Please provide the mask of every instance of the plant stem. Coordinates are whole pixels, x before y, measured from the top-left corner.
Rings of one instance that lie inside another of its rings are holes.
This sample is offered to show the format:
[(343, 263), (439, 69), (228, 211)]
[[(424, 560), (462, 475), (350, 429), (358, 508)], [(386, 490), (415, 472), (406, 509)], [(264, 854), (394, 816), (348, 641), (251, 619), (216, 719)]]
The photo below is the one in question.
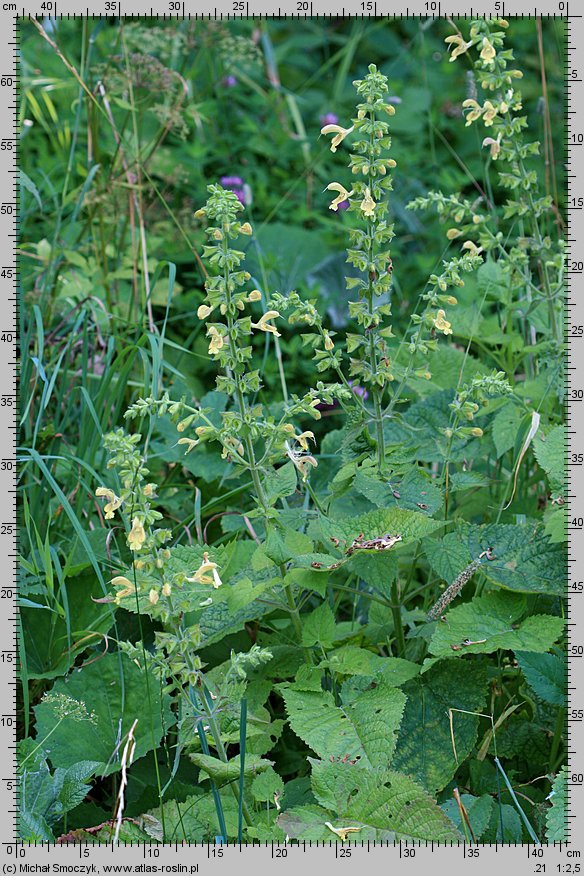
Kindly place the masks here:
[(565, 707), (560, 706), (558, 710), (549, 760), (549, 767), (552, 771), (556, 761), (559, 749), (564, 740), (565, 711)]
[(405, 653), (405, 641), (402, 618), (401, 611), (401, 603), (397, 579), (391, 584), (391, 597), (392, 601), (391, 608), (394, 625), (394, 631), (396, 639), (396, 646), (399, 657), (404, 657)]

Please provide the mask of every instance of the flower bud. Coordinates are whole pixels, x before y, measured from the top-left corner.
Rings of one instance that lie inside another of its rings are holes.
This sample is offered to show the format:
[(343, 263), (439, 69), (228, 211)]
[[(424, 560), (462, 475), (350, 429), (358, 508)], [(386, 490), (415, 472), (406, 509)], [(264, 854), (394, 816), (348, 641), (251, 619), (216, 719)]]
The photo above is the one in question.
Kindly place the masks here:
[(484, 433), (482, 429), (478, 427), (475, 427), (470, 430), (472, 435), (475, 437), (482, 437)]
[(243, 223), (240, 229), (240, 233), (246, 235), (250, 236), (253, 234), (253, 230), (251, 224), (248, 222), (244, 222), (246, 223)]
[(201, 321), (209, 317), (212, 312), (212, 308), (207, 305), (203, 304), (199, 306), (197, 312), (197, 316)]

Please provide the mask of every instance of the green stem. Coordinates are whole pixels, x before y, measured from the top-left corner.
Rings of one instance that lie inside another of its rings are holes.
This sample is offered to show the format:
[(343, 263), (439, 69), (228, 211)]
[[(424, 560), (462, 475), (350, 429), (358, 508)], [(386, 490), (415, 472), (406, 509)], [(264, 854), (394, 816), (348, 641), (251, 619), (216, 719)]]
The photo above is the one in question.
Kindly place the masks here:
[(552, 770), (556, 762), (559, 749), (564, 740), (565, 720), (565, 707), (559, 706), (557, 715), (553, 740), (550, 753), (549, 762), (550, 770)]
[(393, 618), (397, 652), (399, 657), (405, 657), (405, 641), (402, 618), (401, 611), (401, 603), (397, 579), (391, 584), (391, 597), (392, 601), (391, 608)]

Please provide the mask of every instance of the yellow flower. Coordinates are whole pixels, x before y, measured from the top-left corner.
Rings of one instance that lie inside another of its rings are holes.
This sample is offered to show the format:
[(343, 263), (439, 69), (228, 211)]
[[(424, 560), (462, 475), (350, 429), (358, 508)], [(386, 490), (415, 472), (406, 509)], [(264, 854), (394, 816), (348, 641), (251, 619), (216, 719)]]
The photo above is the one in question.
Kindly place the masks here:
[(435, 328), (443, 332), (444, 335), (448, 335), (452, 334), (452, 330), (451, 325), (445, 318), (445, 310), (439, 309), (433, 321)]
[(337, 211), (339, 204), (346, 200), (353, 194), (353, 190), (349, 191), (341, 184), (336, 182), (332, 182), (325, 188), (330, 191), (335, 191), (339, 193), (328, 207), (332, 210)]
[(248, 296), (248, 300), (249, 302), (253, 302), (261, 300), (262, 296), (260, 290), (255, 289), (250, 292)]
[(132, 521), (132, 528), (127, 537), (127, 542), (130, 550), (137, 551), (141, 549), (146, 538), (146, 534), (143, 526), (139, 519), (136, 516)]
[(365, 190), (365, 195), (360, 205), (360, 207), (363, 212), (364, 216), (369, 217), (373, 216), (376, 205), (371, 195), (370, 189), (367, 186)]
[(252, 226), (251, 226), (249, 222), (246, 222), (241, 225), (240, 229), (240, 233), (248, 236), (253, 234)]
[(334, 348), (334, 343), (330, 336), (326, 330), (324, 330), (324, 347), (326, 351), (332, 351)]
[(492, 125), (495, 118), (498, 112), (498, 108), (493, 105), (491, 101), (487, 100), (484, 104), (483, 109), (483, 121), (486, 127)]
[(331, 142), (331, 152), (336, 152), (337, 148), (344, 139), (354, 130), (354, 126), (348, 128), (344, 128), (336, 124), (330, 124), (324, 126), (321, 130), (321, 135), (335, 134)]
[(169, 597), (171, 594), (171, 584), (167, 582), (166, 581), (163, 585), (162, 592), (165, 597)]
[(483, 147), (488, 146), (490, 147), (490, 155), (493, 160), (497, 159), (500, 152), (501, 146), (501, 133), (500, 131), (496, 139), (491, 137), (487, 137), (483, 139), (482, 145)]
[(462, 104), (463, 108), (470, 108), (471, 112), (468, 113), (466, 117), (466, 126), (470, 125), (475, 121), (481, 117), (482, 109), (477, 101), (473, 99), (466, 99)]
[(154, 606), (158, 603), (159, 599), (159, 594), (157, 590), (153, 588), (149, 591), (149, 600), (150, 604)]
[(143, 495), (147, 497), (153, 497), (155, 494), (155, 490), (157, 485), (154, 483), (147, 483), (143, 488)]
[(205, 304), (201, 304), (197, 311), (197, 317), (201, 320), (205, 320), (212, 312), (213, 308)]
[(295, 441), (299, 443), (303, 450), (308, 450), (308, 439), (315, 441), (315, 434), (311, 431), (305, 431), (300, 434), (295, 436)]
[(487, 37), (483, 37), (482, 49), (480, 53), (480, 58), (484, 61), (491, 61), (496, 57), (496, 52), (493, 46)]
[(203, 556), (203, 560), (198, 570), (194, 573), (192, 577), (185, 577), (185, 581), (192, 583), (197, 583), (207, 585), (211, 584), (216, 589), (222, 585), (222, 582), (217, 571), (217, 564), (209, 560), (208, 552), (204, 552)]
[(196, 440), (187, 438), (188, 437), (184, 437), (179, 439), (177, 443), (180, 445), (187, 445), (187, 448), (185, 452), (185, 455), (195, 448), (200, 442)]
[(268, 320), (276, 318), (280, 316), (279, 311), (268, 311), (263, 314), (257, 324), (252, 323), (253, 327), (262, 331), (271, 333), (277, 337), (281, 336), (275, 326), (269, 324)]
[(446, 236), (448, 240), (452, 240), (460, 236), (461, 236), (462, 232), (459, 229), (455, 228), (451, 228), (446, 232)]
[(209, 326), (207, 332), (207, 336), (211, 338), (208, 351), (210, 355), (217, 353), (221, 350), (225, 343), (225, 337), (218, 330), (215, 326)]
[(123, 576), (117, 576), (111, 581), (111, 585), (116, 587), (119, 586), (123, 588), (117, 592), (114, 600), (116, 604), (120, 604), (121, 599), (134, 593), (135, 593), (135, 588), (133, 583)]
[(445, 42), (450, 45), (456, 45), (450, 56), (450, 62), (455, 61), (457, 57), (465, 53), (472, 45), (472, 41), (467, 43), (460, 34), (450, 36), (445, 39)]
[(468, 250), (470, 254), (476, 256), (483, 252), (483, 247), (477, 247), (472, 241), (468, 240), (462, 245), (462, 249)]
[(352, 826), (348, 827), (335, 828), (328, 820), (325, 824), (326, 827), (340, 838), (343, 843), (346, 840), (349, 833), (357, 832), (361, 831), (361, 827)]
[(478, 427), (475, 427), (471, 429), (471, 435), (475, 437), (482, 437), (484, 433), (482, 429)]
[(108, 499), (108, 502), (104, 505), (105, 519), (113, 519), (114, 513), (122, 504), (123, 500), (119, 497), (117, 497), (113, 491), (107, 488), (99, 487), (96, 491), (95, 496), (101, 498), (103, 497)]

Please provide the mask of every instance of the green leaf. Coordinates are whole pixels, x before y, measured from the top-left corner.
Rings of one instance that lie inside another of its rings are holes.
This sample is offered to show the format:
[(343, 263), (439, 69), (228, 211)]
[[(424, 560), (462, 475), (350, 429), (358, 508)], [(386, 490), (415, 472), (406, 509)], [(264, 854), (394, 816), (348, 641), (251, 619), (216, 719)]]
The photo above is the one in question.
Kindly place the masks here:
[(565, 702), (566, 680), (566, 660), (556, 654), (538, 653), (529, 653), (517, 651), (515, 655), (521, 669), (526, 680), (538, 697), (551, 704), (564, 706)]
[(523, 414), (522, 409), (508, 401), (498, 412), (493, 420), (492, 429), (492, 434), (495, 445), (498, 458), (514, 447), (522, 420)]
[(328, 603), (324, 602), (316, 609), (309, 614), (303, 616), (302, 642), (303, 646), (310, 647), (316, 645), (320, 645), (323, 649), (328, 649), (332, 647), (335, 637), (335, 620), (334, 615)]
[[(429, 646), (430, 652), (437, 657), (460, 656), (469, 653), (491, 653), (499, 649), (507, 649), (544, 652), (549, 650), (562, 633), (565, 624), (561, 618), (545, 615), (534, 615), (527, 618), (520, 624), (515, 623), (525, 613), (526, 599), (519, 594), (501, 591), (490, 593), (449, 610), (447, 614), (447, 623), (438, 623)], [(466, 641), (471, 641), (470, 645), (462, 645)]]
[[(416, 540), (428, 534), (444, 524), (440, 521), (431, 519), (418, 512), (396, 509), (379, 509), (354, 517), (346, 517), (337, 519), (321, 518), (321, 529), (326, 542), (333, 538), (338, 538), (345, 549), (350, 547), (355, 538), (363, 533), (365, 539), (372, 539), (386, 534), (395, 535), (401, 535), (402, 541), (397, 543), (391, 550), (398, 550), (402, 544)], [(354, 551), (360, 555), (363, 551)]]
[(566, 458), (567, 436), (567, 426), (557, 426), (534, 440), (533, 447), (536, 458), (539, 464), (547, 473), (552, 490), (560, 490), (565, 488), (566, 478)]
[(295, 466), (292, 462), (288, 462), (272, 471), (269, 476), (265, 477), (263, 483), (267, 501), (269, 505), (275, 504), (280, 498), (286, 498), (296, 491), (297, 483), (297, 475)]
[[(211, 778), (219, 785), (230, 782), (239, 780), (241, 767), (239, 755), (226, 762), (214, 757), (202, 753), (192, 752), (188, 754), (193, 763)], [(244, 772), (245, 778), (252, 778), (272, 766), (273, 762), (262, 758), (256, 755), (247, 753), (245, 759)]]
[(403, 689), (407, 697), (407, 703), (399, 733), (398, 742), (392, 766), (411, 775), (432, 793), (443, 788), (453, 776), (459, 765), (472, 752), (476, 739), (479, 718), (473, 715), (454, 713), (453, 721), (458, 763), (453, 752), (448, 709), (483, 712), (487, 692), (488, 672), (486, 664), (474, 657), (475, 663), (466, 659), (464, 668), (453, 676), (452, 662), (442, 660), (437, 662), (427, 671), (408, 682)]
[(549, 843), (556, 842), (566, 842), (568, 839), (567, 822), (568, 804), (568, 769), (565, 765), (560, 771), (553, 782), (551, 798), (551, 806), (546, 815), (546, 838)]
[[(479, 840), (487, 829), (496, 805), (494, 799), (488, 794), (476, 797), (470, 794), (461, 794), (461, 801), (466, 810), (475, 840)], [(464, 835), (466, 825), (463, 821), (457, 801), (452, 798), (441, 804), (441, 808)]]
[(279, 794), (279, 802), (282, 802), (282, 792), (285, 787), (282, 777), (271, 767), (268, 767), (255, 777), (250, 788), (252, 796), (257, 802), (264, 803), (266, 802), (273, 803), (275, 794)]
[(472, 559), (468, 548), (458, 532), (447, 534), (441, 538), (427, 538), (423, 543), (425, 555), (432, 569), (438, 577), (450, 585), (470, 563)]
[(277, 817), (277, 824), (289, 838), (306, 841), (334, 840), (334, 834), (326, 827), (325, 822), (330, 819), (330, 813), (326, 810), (315, 805), (304, 805), (285, 810)]
[[(213, 842), (218, 833), (217, 814), (212, 794), (207, 791), (203, 794), (190, 796), (185, 801), (165, 800), (164, 805), (164, 822), (166, 831), (164, 839), (166, 843), (183, 842)], [(228, 838), (237, 838), (238, 822), (238, 804), (229, 784), (219, 791), (226, 825)], [(160, 808), (155, 808), (147, 814), (155, 819), (161, 821)]]
[(353, 645), (347, 645), (328, 654), (326, 659), (319, 664), (319, 668), (328, 668), (337, 675), (362, 676), (375, 679), (382, 678), (384, 682), (392, 686), (400, 686), (419, 672), (420, 668), (417, 664), (398, 658), (380, 656), (366, 649)]
[[(164, 732), (175, 720), (170, 709), (170, 699), (166, 694), (161, 698), (159, 684), (152, 675), (148, 680), (145, 672), (124, 654), (110, 654), (63, 679), (57, 680), (51, 691), (51, 696), (44, 699), (35, 707), (37, 739), (44, 746), (53, 766), (67, 768), (86, 758), (88, 754), (99, 763), (99, 773), (107, 775), (120, 769), (123, 746), (119, 744), (137, 717), (135, 759), (139, 758), (158, 744)], [(77, 716), (80, 703), (91, 717), (80, 720)]]
[(323, 759), (348, 757), (370, 767), (388, 768), (396, 743), (396, 734), (404, 710), (405, 696), (401, 691), (386, 684), (379, 684), (376, 688), (363, 692), (351, 703), (343, 707), (337, 707), (331, 694), (327, 691), (299, 690), (284, 685), (280, 687), (286, 706), (290, 725), (296, 734)]
[(442, 492), (432, 481), (429, 475), (415, 467), (410, 469), (404, 477), (391, 476), (391, 482), (380, 480), (376, 475), (367, 473), (363, 468), (357, 472), (353, 484), (354, 489), (363, 495), (378, 507), (386, 509), (421, 510), (429, 516), (434, 514), (443, 506), (443, 497)]

